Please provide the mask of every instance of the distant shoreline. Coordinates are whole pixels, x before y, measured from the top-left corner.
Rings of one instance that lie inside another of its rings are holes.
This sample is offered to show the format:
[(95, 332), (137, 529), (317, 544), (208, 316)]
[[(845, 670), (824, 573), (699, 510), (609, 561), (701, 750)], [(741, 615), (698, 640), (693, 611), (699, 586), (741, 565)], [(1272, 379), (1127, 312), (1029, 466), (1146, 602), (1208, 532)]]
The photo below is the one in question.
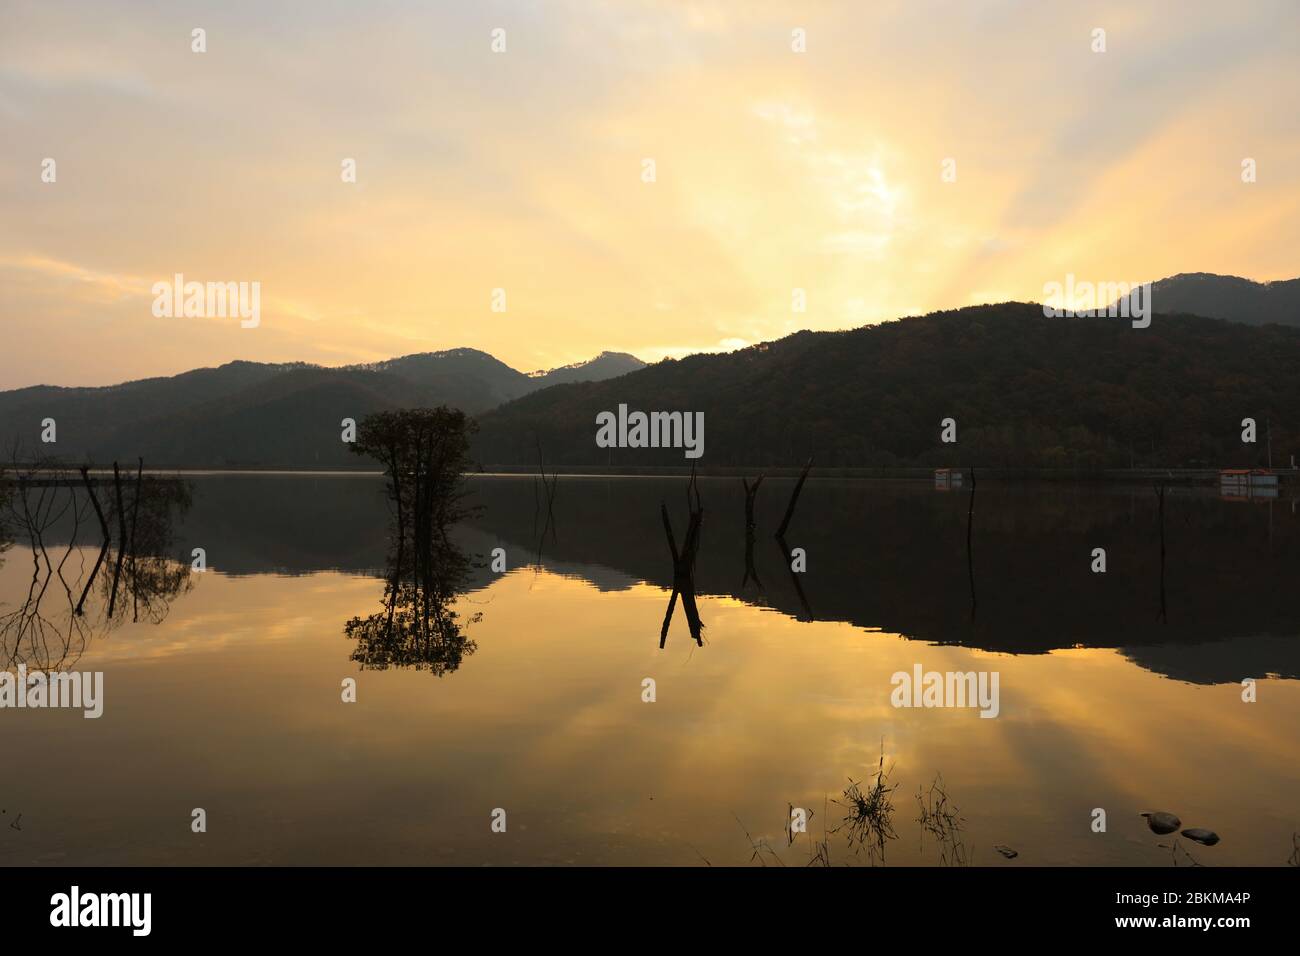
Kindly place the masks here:
[[(1104, 484), (1126, 483), (1215, 484), (1218, 480), (1221, 468), (1147, 468), (1103, 470), (975, 467), (976, 480), (1009, 481), (1055, 481)], [(961, 474), (968, 483), (972, 469), (966, 465), (887, 467), (818, 466), (815, 462), (808, 477), (874, 480), (904, 480), (933, 481), (937, 467), (946, 467)], [(691, 468), (680, 466), (568, 466), (557, 473), (561, 476), (580, 477), (685, 477), (691, 475)], [(777, 478), (798, 478), (802, 466), (713, 466), (697, 468), (697, 475), (703, 478), (767, 476)], [(495, 466), (474, 474), (500, 476), (536, 476), (536, 468)], [(1300, 469), (1272, 469), (1281, 484), (1290, 485), (1300, 481)]]
[[(1150, 468), (1094, 470), (976, 467), (976, 479), (996, 481), (1061, 481), (1104, 484), (1121, 483), (1209, 484), (1218, 480), (1220, 468)], [(179, 468), (152, 467), (144, 469), (144, 474), (189, 477), (258, 477), (381, 478), (382, 470), (310, 468)], [(809, 477), (884, 480), (933, 480), (936, 467), (821, 467), (814, 464)], [(655, 477), (688, 477), (692, 469), (681, 466), (638, 466), (591, 465), (587, 466), (566, 466), (556, 474), (562, 477), (602, 478)], [(707, 466), (696, 469), (697, 476), (704, 478), (736, 478), (762, 475), (775, 478), (798, 477), (801, 466)], [(467, 477), (534, 477), (537, 468), (495, 465), (466, 473)], [(1282, 485), (1293, 485), (1300, 481), (1300, 469), (1278, 468), (1272, 470)], [(38, 470), (36, 474), (76, 473), (80, 467)], [(112, 467), (92, 466), (88, 473), (97, 476), (112, 475)], [(970, 466), (953, 465), (947, 467), (968, 477)], [(1, 481), (12, 484), (14, 477), (8, 476)]]

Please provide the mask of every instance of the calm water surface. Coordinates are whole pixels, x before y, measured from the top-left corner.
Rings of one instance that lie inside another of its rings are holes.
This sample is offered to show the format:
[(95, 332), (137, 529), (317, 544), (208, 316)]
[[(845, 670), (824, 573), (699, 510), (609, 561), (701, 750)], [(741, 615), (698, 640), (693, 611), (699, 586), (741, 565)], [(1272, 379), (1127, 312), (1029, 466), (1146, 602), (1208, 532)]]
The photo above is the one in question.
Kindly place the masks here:
[[(968, 490), (939, 492), (927, 484), (809, 480), (786, 540), (807, 552), (807, 572), (796, 576), (773, 536), (794, 482), (769, 479), (759, 492), (752, 566), (746, 564), (744, 494), (738, 479), (700, 480), (704, 516), (696, 577), (702, 645), (693, 639), (679, 602), (660, 648), (673, 571), (659, 509), (666, 502), (680, 542), (688, 519), (684, 480), (560, 478), (549, 531), (547, 506), (533, 478), (479, 478), (470, 483), (482, 513), (457, 528), (456, 541), (479, 565), (452, 601), (463, 640), (433, 668), (360, 662), (346, 623), (382, 612), (389, 518), (377, 478), (207, 475), (193, 479), (193, 506), (175, 525), (168, 555), (188, 567), (193, 547), (204, 548), (210, 569), (155, 600), (140, 621), (88, 622), (64, 666), (105, 673), (104, 717), (86, 721), (79, 711), (0, 710), (0, 821), (0, 864), (749, 864), (754, 856), (805, 864), (814, 849), (808, 834), (787, 845), (788, 806), (812, 808), (811, 837), (826, 840), (832, 864), (882, 862), (839, 833), (849, 781), (870, 782), (883, 753), (893, 807), (884, 863), (939, 865), (938, 849), (919, 827), (917, 793), (938, 777), (960, 816), (966, 857), (980, 865), (1174, 865), (1170, 839), (1151, 834), (1138, 812), (1161, 808), (1223, 837), (1214, 848), (1178, 841), (1202, 864), (1286, 864), (1300, 823), (1300, 612), (1293, 597), (1300, 564), (1300, 520), (1293, 501), (1231, 502), (1208, 490), (1170, 489), (1164, 504), (1165, 569), (1160, 569), (1160, 512), (1152, 489), (979, 483), (967, 557)], [(890, 705), (891, 675), (918, 665), (936, 671), (998, 671), (1001, 714), (984, 720), (972, 709), (900, 709)], [(20, 534), (0, 567), (0, 616), (23, 608), (33, 577), (32, 547)], [(77, 545), (65, 574), (87, 573), (99, 549)], [(207, 810), (207, 833), (190, 832), (192, 808)], [(1257, 678), (1257, 703), (1242, 703), (1242, 679)], [(1107, 573), (1089, 571), (1095, 547), (1107, 549)], [(507, 833), (490, 832), (490, 813), (507, 810)], [(357, 703), (341, 702), (341, 682), (356, 679)], [(1093, 808), (1107, 810), (1107, 833), (1092, 832)], [(506, 572), (488, 567), (493, 548), (505, 550)], [(642, 702), (642, 681), (655, 679), (657, 701)], [(59, 604), (45, 610), (57, 632)]]

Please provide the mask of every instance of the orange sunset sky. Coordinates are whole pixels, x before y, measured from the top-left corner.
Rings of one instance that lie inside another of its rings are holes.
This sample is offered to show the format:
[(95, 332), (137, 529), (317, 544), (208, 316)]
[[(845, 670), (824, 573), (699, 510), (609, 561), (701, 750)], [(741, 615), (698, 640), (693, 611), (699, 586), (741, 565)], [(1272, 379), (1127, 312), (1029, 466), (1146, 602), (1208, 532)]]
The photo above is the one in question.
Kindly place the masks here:
[[(1300, 275), (1300, 5), (1292, 0), (1226, 2), (758, 2), (268, 3), (4, 2), (0, 27), (0, 386), (103, 384), (239, 359), (343, 364), (464, 345), (485, 350), (522, 371), (570, 363), (610, 348), (652, 360), (774, 339), (801, 328), (836, 329), (985, 301), (1040, 300), (1046, 281), (1147, 281), (1183, 271), (1215, 271), (1266, 281)], [(154, 318), (150, 286), (179, 272), (188, 280), (261, 282), (262, 321), (254, 330), (228, 318)], [(191, 52), (193, 28), (206, 30), (207, 53)], [(491, 311), (492, 289), (506, 289), (507, 312)], [(806, 289), (807, 312), (791, 311), (792, 289)], [(356, 159), (357, 183), (341, 181), (343, 159)], [(1242, 183), (1242, 159), (1256, 160), (1257, 182)], [(806, 30), (806, 53), (792, 51), (792, 30)], [(44, 159), (56, 159), (57, 181), (42, 182)], [(491, 32), (505, 29), (506, 52), (493, 53)], [(643, 159), (655, 160), (656, 182), (642, 182)], [(955, 159), (956, 182), (942, 181), (943, 160)], [(1105, 29), (1106, 52), (1093, 52), (1095, 28)]]

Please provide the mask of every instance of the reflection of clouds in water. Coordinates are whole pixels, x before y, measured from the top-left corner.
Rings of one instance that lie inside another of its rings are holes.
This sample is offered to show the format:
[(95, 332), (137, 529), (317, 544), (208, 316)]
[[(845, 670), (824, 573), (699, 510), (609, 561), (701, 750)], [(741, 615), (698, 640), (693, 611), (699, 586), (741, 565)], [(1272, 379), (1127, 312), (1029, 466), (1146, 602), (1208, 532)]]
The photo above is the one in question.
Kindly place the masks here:
[[(680, 631), (661, 653), (655, 640), (668, 592), (648, 583), (609, 593), (581, 581), (531, 570), (494, 579), (477, 599), (491, 604), (473, 635), (483, 649), (433, 694), (428, 676), (404, 667), (358, 673), (339, 623), (380, 606), (383, 581), (335, 573), (295, 577), (209, 575), (158, 628), (127, 628), (93, 646), (83, 665), (126, 644), (170, 650), (189, 639), (188, 653), (113, 659), (111, 679), (119, 689), (109, 738), (93, 745), (115, 759), (142, 740), (157, 742), (158, 760), (130, 780), (100, 781), (115, 798), (186, 775), (245, 802), (250, 819), (282, 819), (291, 805), (297, 835), (259, 830), (234, 835), (222, 854), (267, 853), (292, 861), (310, 841), (323, 861), (440, 859), (471, 864), (489, 850), (443, 826), (391, 819), (383, 801), (407, 792), (444, 818), (503, 789), (522, 794), (520, 809), (539, 821), (524, 860), (576, 852), (587, 862), (647, 861), (698, 864), (693, 845), (715, 864), (744, 864), (751, 853), (732, 811), (753, 835), (781, 848), (787, 803), (816, 809), (813, 832), (845, 815), (823, 801), (840, 797), (850, 777), (869, 789), (882, 747), (898, 789), (888, 864), (933, 864), (933, 846), (920, 851), (911, 797), (939, 773), (960, 808), (975, 864), (1003, 863), (988, 847), (999, 841), (1040, 863), (1168, 863), (1142, 838), (1137, 810), (1167, 803), (1224, 836), (1208, 863), (1273, 863), (1285, 860), (1291, 830), (1276, 808), (1294, 806), (1289, 728), (1300, 722), (1300, 685), (1291, 680), (1261, 683), (1268, 709), (1236, 703), (1237, 688), (1197, 686), (1159, 678), (1111, 650), (1069, 650), (1037, 655), (1007, 655), (925, 644), (836, 622), (801, 623), (730, 598), (698, 598), (712, 638), (702, 651)], [(997, 720), (980, 720), (975, 712), (892, 708), (889, 676), (920, 661), (927, 670), (1000, 670), (1003, 708)], [(322, 792), (371, 822), (367, 844), (314, 839), (337, 825), (333, 812), (315, 812)], [(1086, 809), (1105, 805), (1117, 840), (1103, 840), (1088, 830)], [(59, 752), (98, 767), (80, 742), (51, 727)], [(338, 704), (338, 680), (355, 674), (363, 707)], [(641, 681), (649, 675), (659, 683), (656, 703), (641, 702)], [(156, 838), (153, 818), (140, 822), (140, 853)], [(799, 841), (785, 862), (806, 863), (808, 847)], [(1162, 739), (1139, 731), (1158, 715)], [(1231, 764), (1233, 775), (1207, 775), (1204, 768)], [(845, 855), (833, 836), (832, 863)]]

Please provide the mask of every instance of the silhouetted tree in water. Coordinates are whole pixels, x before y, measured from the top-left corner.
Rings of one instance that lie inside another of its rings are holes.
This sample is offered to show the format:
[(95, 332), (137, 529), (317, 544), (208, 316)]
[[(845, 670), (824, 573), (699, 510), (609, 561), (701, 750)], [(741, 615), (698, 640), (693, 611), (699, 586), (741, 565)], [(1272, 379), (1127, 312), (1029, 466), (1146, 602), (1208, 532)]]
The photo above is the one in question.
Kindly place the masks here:
[(464, 473), (469, 467), (469, 442), (477, 426), (459, 410), (440, 406), (436, 408), (400, 409), (373, 413), (360, 422), (353, 452), (374, 458), (384, 466), (388, 482), (388, 496), (395, 509), (395, 532), (399, 552), (409, 541), (419, 552), (424, 546), (425, 538), (433, 533), (445, 537), (445, 530), (470, 512), (462, 506), (465, 493)]
[(461, 411), (442, 407), (431, 409), (405, 409), (375, 413), (361, 421), (353, 451), (378, 459), (385, 467), (388, 495), (394, 519), (382, 611), (346, 622), (345, 635), (358, 643), (351, 657), (364, 668), (383, 669), (391, 666), (427, 668), (439, 675), (456, 670), (464, 657), (474, 652), (475, 644), (464, 636), (460, 616), (450, 607), (466, 581), (471, 562), (450, 540), (448, 532), (454, 523), (474, 511), (464, 503), (466, 492), (464, 474), (468, 467), (469, 438), (476, 426)]

